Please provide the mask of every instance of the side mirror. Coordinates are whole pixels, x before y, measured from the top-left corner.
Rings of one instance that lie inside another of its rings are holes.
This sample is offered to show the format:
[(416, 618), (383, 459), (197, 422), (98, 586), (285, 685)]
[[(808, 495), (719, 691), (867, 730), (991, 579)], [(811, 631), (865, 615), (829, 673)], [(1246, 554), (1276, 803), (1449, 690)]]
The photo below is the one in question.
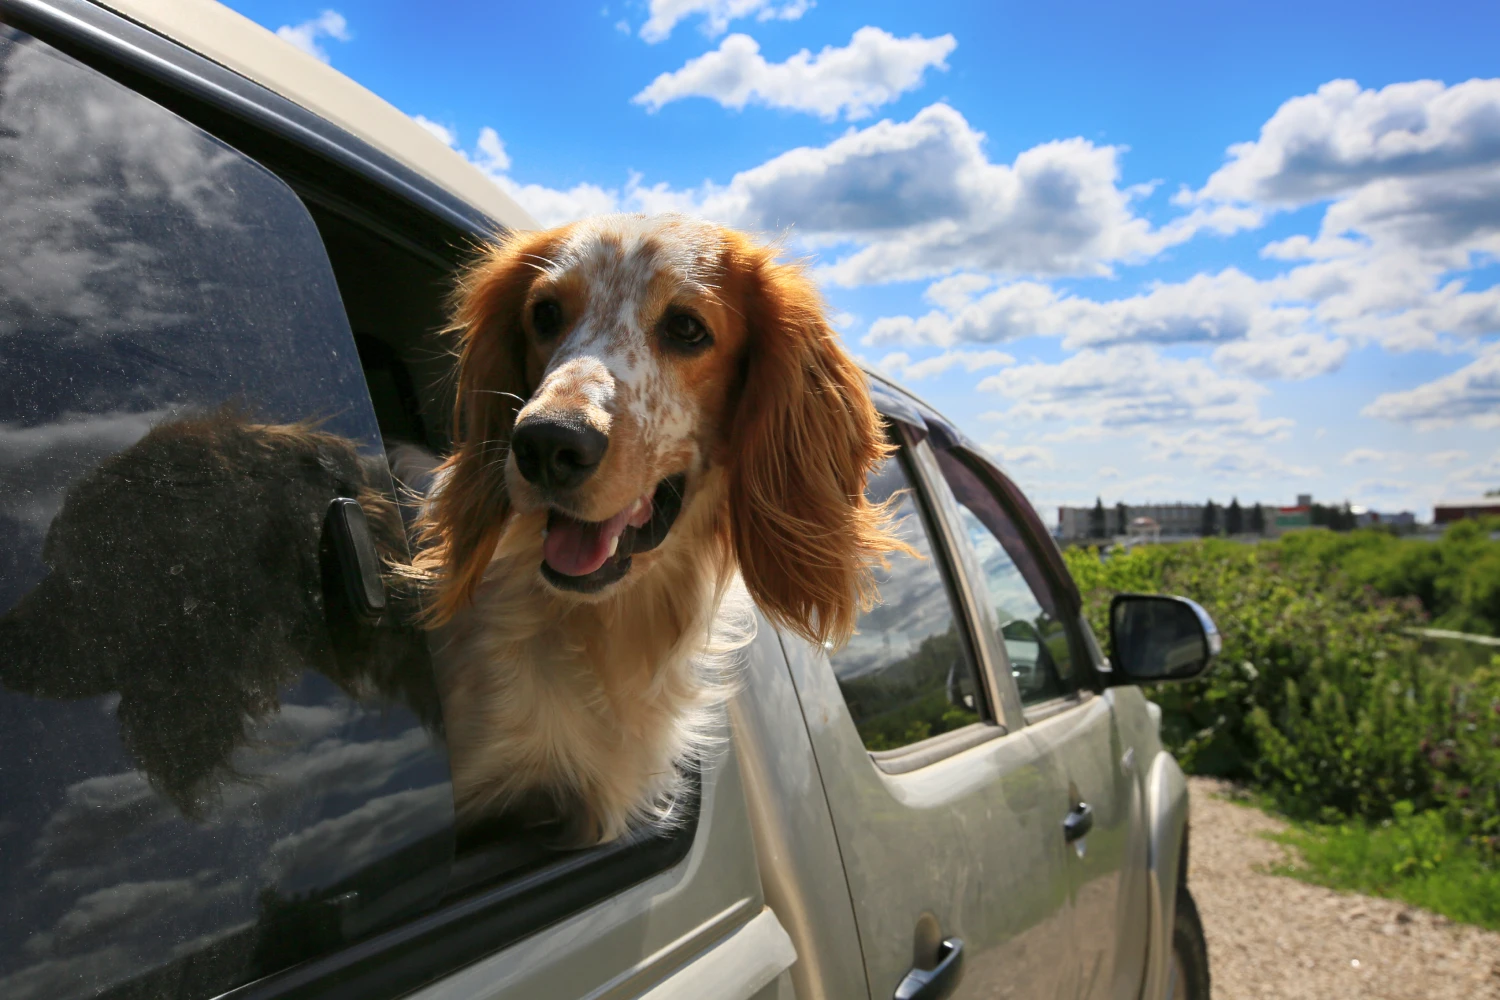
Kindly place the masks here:
[(1110, 603), (1111, 664), (1121, 684), (1186, 680), (1200, 676), (1222, 649), (1222, 639), (1212, 619), (1200, 605), (1189, 599), (1163, 595), (1119, 594)]

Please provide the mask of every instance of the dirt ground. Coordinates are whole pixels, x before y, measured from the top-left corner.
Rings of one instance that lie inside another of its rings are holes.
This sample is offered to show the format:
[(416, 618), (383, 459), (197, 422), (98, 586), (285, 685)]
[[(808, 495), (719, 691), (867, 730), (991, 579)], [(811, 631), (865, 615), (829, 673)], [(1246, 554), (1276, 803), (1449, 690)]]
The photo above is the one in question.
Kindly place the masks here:
[(1257, 836), (1259, 832), (1283, 829), (1283, 824), (1258, 810), (1233, 804), (1218, 797), (1230, 787), (1210, 779), (1191, 778), (1192, 827), (1189, 882), (1206, 928), (1214, 1000), (1342, 1000), (1347, 997), (1403, 1000), (1500, 1000), (1500, 934), (1453, 923), (1445, 918), (1399, 902), (1333, 891), (1255, 870), (1284, 859), (1286, 848)]

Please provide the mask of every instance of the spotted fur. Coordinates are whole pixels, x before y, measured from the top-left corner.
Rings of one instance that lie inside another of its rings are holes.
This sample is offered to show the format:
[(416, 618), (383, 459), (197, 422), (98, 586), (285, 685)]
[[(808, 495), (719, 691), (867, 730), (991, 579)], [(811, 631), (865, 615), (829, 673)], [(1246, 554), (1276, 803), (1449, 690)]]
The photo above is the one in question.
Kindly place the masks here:
[[(864, 500), (865, 478), (889, 452), (863, 376), (826, 323), (820, 297), (803, 271), (738, 233), (683, 217), (608, 216), (545, 232), (513, 235), (487, 251), (458, 284), (452, 324), (460, 345), (455, 451), (442, 465), (424, 520), (428, 545), (420, 562), (431, 574), (430, 624), (439, 631), (439, 669), (459, 809), (471, 821), (541, 798), (567, 817), (573, 843), (613, 839), (637, 824), (670, 822), (676, 811), (683, 759), (706, 745), (732, 687), (727, 663), (751, 633), (748, 595), (774, 623), (816, 641), (840, 642), (850, 634), (857, 609), (875, 599), (870, 567), (904, 545), (889, 532), (889, 512)], [(558, 590), (540, 572), (544, 531), (553, 508), (585, 521), (605, 521), (672, 477), (684, 476), (683, 508), (660, 546), (634, 556), (625, 577), (590, 595)], [(602, 462), (582, 486), (563, 497), (546, 495), (522, 476), (507, 444), (517, 422), (548, 414), (585, 423), (609, 438)], [(689, 349), (672, 340), (664, 324), (685, 311), (703, 323), (708, 340)], [(556, 302), (562, 321), (551, 337), (536, 328), (536, 306)]]

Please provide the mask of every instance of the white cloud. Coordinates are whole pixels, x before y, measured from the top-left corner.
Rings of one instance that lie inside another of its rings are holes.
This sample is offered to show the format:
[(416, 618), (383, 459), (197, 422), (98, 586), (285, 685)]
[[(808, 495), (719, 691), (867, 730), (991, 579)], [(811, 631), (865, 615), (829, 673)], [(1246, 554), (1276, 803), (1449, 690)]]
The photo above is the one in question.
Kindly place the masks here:
[(1364, 90), (1353, 80), (1333, 80), (1314, 93), (1286, 101), (1264, 125), (1257, 140), (1229, 147), (1230, 162), (1213, 174), (1195, 197), (1200, 200), (1241, 201), (1290, 206), (1345, 195), (1373, 181), (1445, 174), (1500, 162), (1500, 80), (1474, 80), (1449, 87), (1431, 80), (1392, 84), (1380, 90)]
[(987, 279), (962, 273), (932, 285), (926, 296), (943, 306), (921, 317), (885, 316), (872, 323), (867, 339), (870, 343), (928, 343), (945, 346), (963, 342), (989, 343), (1029, 336), (1061, 336), (1067, 348), (1118, 343), (1226, 343), (1214, 357), (1227, 368), (1260, 378), (1305, 378), (1337, 368), (1348, 351), (1343, 342), (1303, 331), (1310, 318), (1308, 309), (1276, 302), (1277, 287), (1231, 268), (1215, 275), (1199, 274), (1184, 282), (1158, 284), (1142, 295), (1101, 302), (1067, 295), (1046, 284), (1022, 281), (1002, 285), (978, 298), (971, 297), (989, 285)]
[(724, 33), (732, 21), (753, 16), (759, 21), (778, 20), (797, 20), (813, 6), (813, 0), (785, 0), (779, 4), (774, 0), (650, 0), (648, 19), (640, 30), (640, 37), (649, 43), (656, 43), (666, 39), (677, 24), (694, 15), (701, 15), (703, 19), (702, 31), (710, 37), (716, 37)]
[(180, 878), (121, 883), (81, 896), (53, 927), (47, 942), (49, 949), (68, 950), (97, 941), (106, 942), (124, 928), (147, 921), (167, 909), (179, 909), (191, 902), (202, 889), (191, 879)]
[(1039, 445), (1006, 445), (1002, 443), (992, 443), (985, 447), (1003, 466), (1011, 467), (1051, 469), (1055, 467), (1055, 459), (1051, 451)]
[(313, 824), (272, 844), (263, 874), (284, 894), (289, 895), (338, 881), (387, 856), (413, 838), (413, 831), (420, 833), (432, 828), (429, 817), (452, 807), (451, 787), (445, 783), (407, 790), (371, 799), (350, 812)]
[(1377, 449), (1361, 447), (1353, 449), (1345, 454), (1340, 461), (1345, 465), (1370, 464), (1390, 464), (1399, 457), (1392, 453), (1381, 451)]
[(1382, 394), (1361, 411), (1362, 415), (1413, 424), (1423, 430), (1465, 424), (1482, 429), (1500, 427), (1500, 345), (1493, 345), (1486, 353), (1455, 372), (1411, 389)]
[(529, 212), (543, 226), (550, 227), (593, 215), (609, 213), (632, 207), (632, 193), (638, 188), (633, 179), (625, 193), (582, 182), (567, 191), (536, 184), (523, 184), (508, 176), (512, 161), (497, 130), (488, 126), (482, 127), (473, 150), (462, 150), (454, 130), (418, 115), (413, 119), (442, 141), (454, 148)]
[(456, 130), (419, 114), (412, 116), (414, 121), (433, 135), (446, 145), (454, 148), (457, 144), (457, 137)]
[(1442, 496), (1449, 498), (1470, 497), (1483, 495), (1486, 491), (1500, 488), (1500, 450), (1497, 450), (1478, 464), (1460, 469), (1455, 469), (1447, 475), (1440, 492)]
[(1310, 333), (1295, 333), (1290, 335), (1255, 338), (1223, 345), (1213, 352), (1213, 361), (1227, 371), (1265, 380), (1277, 379), (1291, 381), (1303, 380), (1335, 371), (1341, 366), (1348, 353), (1349, 347), (1346, 341)]
[[(517, 182), (509, 175), (510, 157), (486, 158), (483, 145), (465, 154), (546, 226), (607, 211), (682, 211), (755, 232), (772, 233), (792, 228), (806, 247), (852, 246), (858, 249), (821, 271), (820, 276), (845, 285), (939, 276), (957, 270), (1045, 274), (1103, 274), (1114, 261), (1143, 259), (1205, 227), (1220, 227), (1219, 210), (1202, 210), (1157, 230), (1133, 212), (1132, 193), (1118, 186), (1120, 149), (1074, 139), (1046, 143), (1021, 153), (1011, 165), (990, 163), (982, 148), (984, 138), (954, 109), (940, 102), (923, 109), (907, 122), (884, 121), (843, 135), (825, 146), (795, 148), (720, 184), (708, 181), (694, 189), (673, 189), (662, 183), (647, 187), (634, 175), (619, 189), (583, 183), (567, 190)], [(494, 148), (504, 152), (496, 134)]]
[(1257, 400), (1268, 390), (1252, 380), (1222, 376), (1202, 360), (1165, 358), (1150, 347), (1133, 345), (1081, 351), (1054, 365), (1040, 362), (1009, 367), (980, 381), (978, 390), (997, 393), (1011, 401), (1007, 414), (1010, 418), (1059, 424), (1074, 423), (1109, 433), (1168, 425), (1200, 427), (1213, 426), (1251, 435), (1266, 435), (1283, 430), (1290, 421), (1262, 419)]
[(277, 29), (276, 34), (299, 49), (325, 63), (330, 61), (329, 55), (319, 42), (326, 38), (346, 42), (352, 39), (345, 16), (333, 10), (324, 10), (316, 17), (294, 26), (284, 25)]
[(954, 108), (941, 103), (928, 106), (907, 122), (883, 121), (819, 147), (796, 148), (739, 175), (703, 203), (726, 220), (755, 230), (775, 230), (792, 225), (809, 245), (855, 244), (859, 249), (822, 270), (823, 276), (843, 286), (936, 276), (961, 269), (1018, 274), (1104, 274), (1112, 262), (1144, 259), (1216, 222), (1207, 214), (1157, 229), (1134, 212), (1132, 194), (1119, 186), (1119, 149), (1078, 138), (1044, 143), (1020, 153), (1011, 164), (991, 163), (984, 150), (984, 138)]
[(1015, 359), (1012, 355), (996, 350), (984, 350), (972, 351), (959, 350), (946, 352), (914, 362), (906, 352), (890, 353), (874, 363), (875, 367), (897, 379), (915, 381), (942, 374), (961, 365), (965, 371), (972, 372), (991, 367), (998, 367), (1014, 363)]
[[(1194, 427), (1180, 433), (1158, 432), (1150, 435), (1148, 449), (1155, 460), (1188, 462), (1222, 482), (1242, 482), (1247, 479), (1263, 480), (1268, 479), (1295, 480), (1315, 475), (1318, 470), (1290, 462), (1277, 450), (1272, 450), (1258, 440), (1247, 440), (1242, 428), (1232, 426)], [(1258, 436), (1276, 439), (1281, 435), (1274, 432)]]
[(1469, 453), (1461, 449), (1452, 449), (1431, 453), (1426, 456), (1426, 462), (1430, 465), (1439, 467), (1454, 464), (1468, 458)]
[(1392, 350), (1469, 348), (1500, 331), (1500, 285), (1469, 292), (1461, 280), (1451, 279), (1441, 261), (1362, 249), (1352, 254), (1311, 262), (1268, 279), (1255, 279), (1234, 268), (1173, 283), (1160, 283), (1135, 296), (1103, 301), (1071, 296), (1044, 282), (1016, 281), (995, 286), (987, 276), (961, 273), (931, 285), (926, 297), (941, 306), (921, 316), (900, 315), (877, 318), (868, 329), (868, 343), (956, 345), (963, 342), (992, 343), (1028, 336), (1061, 336), (1068, 347), (1127, 342), (1223, 344), (1215, 359), (1229, 370), (1262, 378), (1304, 379), (1338, 369), (1353, 344), (1378, 343)]
[(1415, 484), (1411, 482), (1374, 478), (1361, 481), (1355, 484), (1354, 491), (1356, 495), (1361, 494), (1380, 493), (1389, 494), (1409, 492)]
[(751, 103), (815, 114), (828, 121), (843, 115), (848, 121), (868, 117), (875, 109), (920, 86), (929, 67), (947, 70), (946, 58), (956, 46), (953, 36), (898, 38), (878, 28), (866, 26), (856, 31), (847, 47), (826, 46), (816, 56), (804, 49), (780, 63), (767, 63), (754, 39), (744, 34), (729, 35), (717, 49), (692, 59), (676, 72), (663, 73), (632, 99), (654, 112), (669, 102), (695, 96), (711, 98), (726, 107), (741, 109)]

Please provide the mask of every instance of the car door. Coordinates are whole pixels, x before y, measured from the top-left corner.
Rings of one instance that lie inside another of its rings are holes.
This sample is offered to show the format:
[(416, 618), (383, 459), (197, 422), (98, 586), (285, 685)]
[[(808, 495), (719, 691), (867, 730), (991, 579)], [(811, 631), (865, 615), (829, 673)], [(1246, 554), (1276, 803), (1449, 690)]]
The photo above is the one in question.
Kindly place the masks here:
[(888, 572), (877, 573), (882, 602), (862, 615), (849, 645), (830, 651), (786, 640), (789, 660), (825, 789), (849, 888), (872, 997), (889, 997), (913, 970), (934, 970), (946, 955), (945, 942), (961, 943), (962, 968), (952, 997), (1057, 997), (1071, 995), (1068, 869), (1054, 801), (1066, 779), (1055, 759), (1025, 733), (1017, 731), (985, 668), (989, 660), (973, 628), (974, 609), (955, 570), (950, 536), (927, 490), (931, 451), (911, 428), (895, 425), (899, 449), (872, 478), (868, 492), (874, 502), (897, 495), (901, 535), (921, 557), (894, 556)]
[(1078, 613), (1049, 574), (1041, 546), (1051, 544), (1030, 529), (1036, 518), (1017, 508), (1019, 492), (994, 489), (998, 473), (981, 458), (958, 447), (942, 450), (936, 461), (957, 511), (969, 565), (978, 567), (976, 591), (985, 594), (1032, 740), (1066, 777), (1066, 799), (1055, 803), (1059, 818), (1067, 812), (1068, 879), (1073, 899), (1073, 951), (1078, 979), (1075, 995), (1090, 999), (1135, 997), (1144, 968), (1146, 913), (1144, 874), (1147, 848), (1133, 749), (1123, 745), (1116, 718), (1114, 691), (1100, 694), (1095, 683), (1094, 647), (1082, 631)]

